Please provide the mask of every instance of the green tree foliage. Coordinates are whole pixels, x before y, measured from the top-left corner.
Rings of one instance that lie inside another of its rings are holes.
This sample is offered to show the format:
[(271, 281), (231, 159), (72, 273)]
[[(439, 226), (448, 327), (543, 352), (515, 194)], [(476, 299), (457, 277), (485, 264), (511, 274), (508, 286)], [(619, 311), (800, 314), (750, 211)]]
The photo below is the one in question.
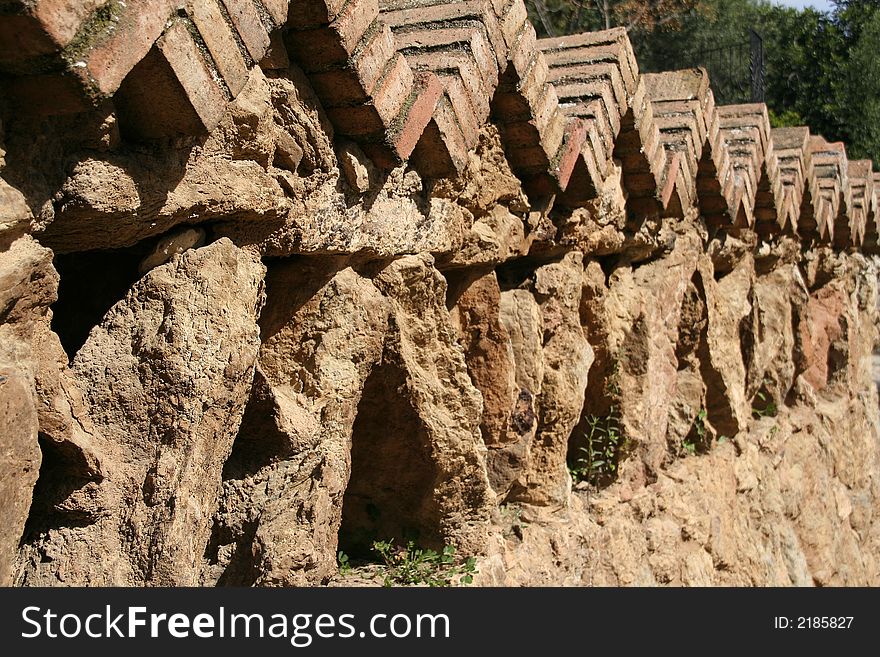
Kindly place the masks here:
[[(774, 126), (805, 125), (832, 141), (846, 141), (850, 158), (871, 158), (880, 169), (880, 0), (835, 0), (833, 13), (787, 8), (762, 0), (528, 0), (532, 17), (541, 34), (560, 34), (618, 26), (627, 27), (643, 71), (660, 71), (708, 64), (710, 50), (749, 43), (751, 29), (759, 32), (764, 42), (767, 102)], [(718, 92), (727, 90), (728, 77), (739, 81), (748, 80), (749, 63), (747, 47), (713, 72)]]
[(666, 29), (676, 29), (684, 19), (703, 10), (706, 0), (528, 0), (527, 3), (532, 20), (540, 36), (551, 36), (623, 26), (631, 33), (643, 34)]

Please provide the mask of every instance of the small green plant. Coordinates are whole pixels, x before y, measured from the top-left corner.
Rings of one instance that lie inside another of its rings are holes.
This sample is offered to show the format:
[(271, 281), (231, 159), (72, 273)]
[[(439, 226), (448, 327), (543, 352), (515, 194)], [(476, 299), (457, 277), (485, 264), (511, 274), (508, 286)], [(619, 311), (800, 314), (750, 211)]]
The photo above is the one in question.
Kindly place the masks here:
[(707, 413), (707, 409), (701, 408), (696, 417), (694, 423), (694, 428), (697, 436), (701, 442), (705, 442), (708, 434), (708, 431), (706, 425)]
[(349, 557), (344, 551), (339, 551), (337, 557), (339, 575), (345, 576), (351, 573), (352, 568)]
[(440, 554), (433, 550), (420, 548), (413, 541), (409, 541), (405, 547), (393, 544), (393, 539), (389, 541), (375, 541), (371, 549), (383, 560), (385, 568), (384, 586), (426, 584), (432, 587), (446, 587), (456, 585), (467, 585), (473, 583), (473, 576), (477, 571), (475, 557), (470, 557), (463, 561), (458, 560), (455, 555), (455, 547), (445, 546)]
[(762, 390), (759, 390), (756, 395), (757, 404), (753, 405), (752, 412), (754, 419), (761, 419), (767, 417), (775, 417), (778, 413), (778, 409), (773, 399), (766, 393)]
[(504, 528), (502, 533), (506, 539), (515, 536), (521, 539), (523, 535), (523, 529), (528, 526), (528, 523), (524, 522), (522, 518), (523, 510), (520, 505), (512, 503), (506, 503), (499, 507), (501, 521)]
[(696, 455), (697, 451), (697, 447), (696, 443), (686, 437), (682, 443), (682, 447), (684, 451), (687, 455)]
[(694, 420), (689, 434), (682, 440), (682, 449), (685, 454), (690, 455), (696, 455), (700, 449), (706, 450), (709, 446), (709, 429), (707, 425), (707, 420), (708, 414), (707, 409), (701, 408)]
[(578, 449), (578, 456), (570, 466), (569, 470), (572, 477), (576, 482), (586, 481), (595, 486), (599, 485), (602, 481), (612, 477), (617, 473), (619, 455), (624, 445), (624, 439), (620, 424), (619, 416), (616, 407), (611, 406), (608, 415), (604, 417), (590, 416), (586, 419), (588, 426), (584, 436), (586, 444)]

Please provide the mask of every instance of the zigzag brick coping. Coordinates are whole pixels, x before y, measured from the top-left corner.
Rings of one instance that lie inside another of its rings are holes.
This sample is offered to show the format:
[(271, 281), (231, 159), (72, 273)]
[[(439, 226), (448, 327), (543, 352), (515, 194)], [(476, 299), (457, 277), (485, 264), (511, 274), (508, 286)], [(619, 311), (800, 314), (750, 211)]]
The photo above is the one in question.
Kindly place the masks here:
[(870, 160), (849, 161), (848, 174), (852, 196), (852, 203), (849, 211), (852, 218), (852, 225), (849, 234), (849, 243), (856, 244), (864, 244), (866, 235), (867, 225), (874, 212), (874, 205), (876, 201), (872, 165)]
[(251, 68), (284, 69), (292, 60), (306, 73), (338, 135), (356, 140), (379, 167), (391, 168), (407, 161), (425, 177), (453, 177), (464, 168), (483, 125), (491, 120), (499, 127), (509, 163), (532, 198), (556, 198), (564, 206), (579, 207), (594, 198), (616, 162), (621, 168), (628, 209), (634, 216), (682, 216), (695, 206), (715, 230), (752, 228), (765, 240), (782, 233), (844, 249), (862, 245), (869, 252), (878, 250), (878, 176), (867, 161), (849, 162), (843, 143), (832, 144), (802, 128), (771, 130), (765, 105), (716, 107), (705, 70), (641, 75), (624, 29), (538, 40), (521, 0), (381, 0), (87, 0), (0, 0), (0, 74), (6, 94), (28, 112), (71, 113), (108, 100), (115, 104), (125, 133), (136, 140), (203, 134), (218, 124), (226, 105), (242, 92)]
[(809, 130), (801, 127), (775, 129), (771, 131), (771, 142), (767, 162), (767, 168), (775, 203), (777, 230), (797, 233), (800, 229), (800, 218), (805, 196), (808, 195), (807, 182)]
[(427, 128), (432, 147), (422, 149), (415, 157), (416, 166), (428, 175), (439, 177), (455, 174), (465, 166), (468, 151), (476, 147), (480, 128), (488, 119), (491, 99), (498, 84), (501, 66), (505, 63), (506, 48), (497, 18), (489, 2), (436, 3), (430, 0), (381, 2), (382, 20), (391, 27), (397, 49), (404, 54), (413, 70), (435, 72), (443, 83), (444, 96)]
[(502, 74), (493, 104), (492, 118), (499, 127), (511, 167), (521, 178), (527, 191), (534, 196), (547, 196), (567, 187), (586, 136), (582, 126), (578, 120), (568, 121), (560, 108), (556, 91), (549, 78), (550, 72), (544, 56), (537, 47), (537, 39), (533, 26), (528, 22), (525, 7), (521, 0), (511, 0), (500, 15), (502, 32), (508, 49), (507, 66)]
[(755, 226), (758, 207), (764, 210), (772, 208), (774, 204), (764, 165), (769, 141), (770, 125), (766, 107), (758, 104), (718, 107), (717, 111), (724, 148), (729, 154), (731, 165), (731, 176), (733, 188), (731, 199), (733, 203), (728, 209), (728, 217), (734, 220), (734, 225)]
[(866, 222), (863, 249), (866, 253), (873, 254), (880, 254), (880, 174), (874, 173), (869, 176), (873, 178), (873, 192), (869, 198), (869, 206), (871, 209), (866, 218)]
[[(567, 199), (574, 205), (589, 197), (609, 174), (617, 138), (621, 133), (624, 117), (630, 112), (630, 102), (636, 91), (639, 78), (637, 62), (623, 30), (615, 30), (607, 33), (589, 34), (540, 40), (538, 45), (550, 67), (550, 79), (556, 89), (562, 111), (574, 120), (582, 121), (586, 136), (576, 165), (580, 174), (575, 184), (569, 185)], [(626, 167), (628, 174), (637, 166)]]

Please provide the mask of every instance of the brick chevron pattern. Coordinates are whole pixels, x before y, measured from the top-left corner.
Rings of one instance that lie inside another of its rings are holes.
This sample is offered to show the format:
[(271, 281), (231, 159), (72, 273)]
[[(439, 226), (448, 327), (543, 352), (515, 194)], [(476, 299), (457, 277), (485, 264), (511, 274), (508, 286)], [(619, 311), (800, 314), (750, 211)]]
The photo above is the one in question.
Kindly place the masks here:
[[(406, 163), (430, 179), (454, 176), (464, 168), (487, 122), (498, 126), (509, 162), (532, 198), (554, 198), (563, 206), (578, 207), (593, 201), (615, 168), (620, 169), (629, 209), (634, 216), (684, 216), (696, 208), (712, 230), (754, 229), (764, 240), (778, 234), (798, 235), (804, 241), (879, 252), (880, 178), (868, 161), (849, 161), (843, 143), (830, 143), (807, 128), (772, 129), (763, 104), (716, 107), (707, 73), (701, 69), (642, 75), (623, 29), (538, 40), (522, 0), (155, 0), (33, 0), (0, 0), (0, 76), (11, 101), (32, 112), (71, 113), (112, 100), (129, 136), (145, 140), (203, 134), (216, 127), (226, 106), (242, 91), (252, 68), (283, 69), (294, 63), (304, 71), (337, 135), (357, 142), (379, 167), (388, 169)], [(157, 103), (171, 111), (159, 114), (151, 110)]]

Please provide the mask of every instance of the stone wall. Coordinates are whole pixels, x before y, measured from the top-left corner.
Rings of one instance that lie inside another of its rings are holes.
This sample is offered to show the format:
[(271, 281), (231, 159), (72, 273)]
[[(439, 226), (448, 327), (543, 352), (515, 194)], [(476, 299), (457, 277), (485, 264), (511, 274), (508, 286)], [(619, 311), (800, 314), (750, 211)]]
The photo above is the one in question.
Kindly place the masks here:
[(0, 583), (7, 585), (313, 585), (337, 582), (336, 550), (367, 558), (372, 540), (407, 540), (480, 557), (478, 584), (879, 585), (880, 576), (880, 422), (872, 362), (878, 335), (878, 173), (806, 128), (771, 129), (764, 105), (716, 106), (703, 69), (642, 75), (624, 30), (537, 40), (521, 0), (290, 0), (146, 0), (77, 2), (0, 0), (0, 479)]

